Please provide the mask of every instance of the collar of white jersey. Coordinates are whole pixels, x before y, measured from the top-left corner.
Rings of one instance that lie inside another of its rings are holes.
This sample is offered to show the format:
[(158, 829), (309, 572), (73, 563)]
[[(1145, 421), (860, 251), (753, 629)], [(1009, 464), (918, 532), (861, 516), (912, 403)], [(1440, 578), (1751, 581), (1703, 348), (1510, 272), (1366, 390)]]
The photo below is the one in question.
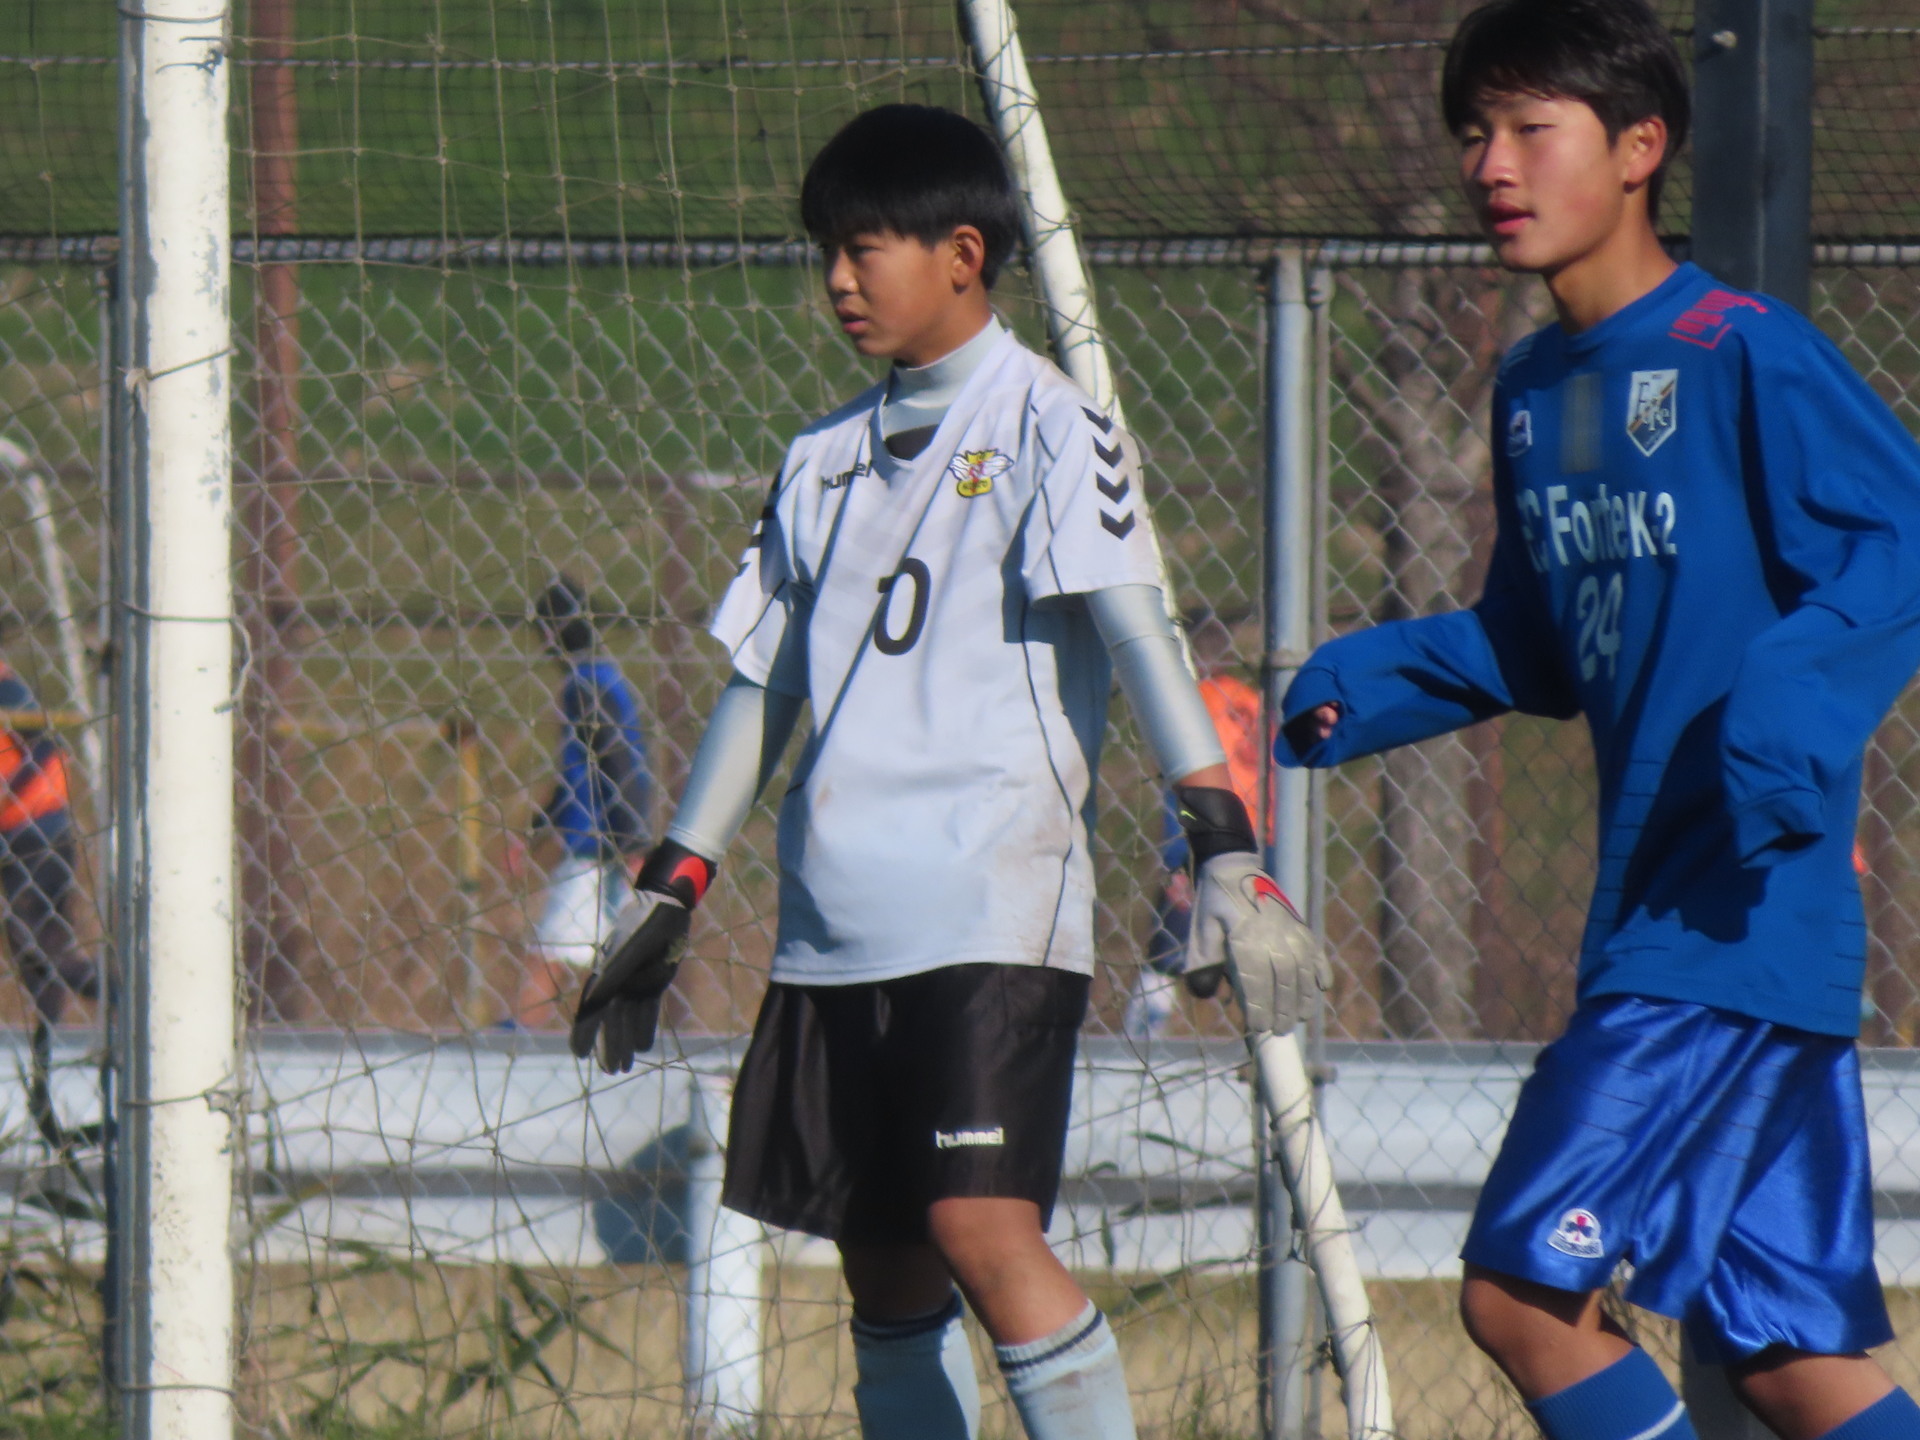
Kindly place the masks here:
[[(908, 461), (895, 458), (886, 448), (882, 434), (882, 419), (890, 386), (885, 380), (876, 389), (876, 398), (867, 418), (867, 446), (874, 472), (890, 485), (925, 464), (935, 464), (944, 469), (957, 445), (956, 422), (963, 431), (971, 416), (979, 393), (1003, 366), (1010, 353), (1023, 349), (1016, 337), (994, 316), (985, 330), (995, 332), (992, 345), (982, 348), (970, 374), (955, 393), (931, 440), (919, 455)], [(981, 342), (978, 335), (952, 354), (959, 355)]]

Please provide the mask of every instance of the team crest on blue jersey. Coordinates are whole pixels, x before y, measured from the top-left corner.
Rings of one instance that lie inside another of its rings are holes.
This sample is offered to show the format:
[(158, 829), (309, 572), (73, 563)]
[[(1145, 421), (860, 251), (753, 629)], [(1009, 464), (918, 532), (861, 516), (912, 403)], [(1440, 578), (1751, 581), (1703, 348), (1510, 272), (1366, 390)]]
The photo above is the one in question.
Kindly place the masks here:
[(1602, 1258), (1603, 1252), (1600, 1221), (1590, 1212), (1580, 1207), (1565, 1212), (1546, 1242), (1551, 1248), (1577, 1258)]
[(948, 466), (948, 473), (956, 478), (958, 494), (964, 498), (972, 498), (990, 491), (995, 478), (1008, 472), (1013, 467), (1011, 458), (998, 450), (989, 448), (962, 452), (955, 455)]
[(1634, 371), (1631, 377), (1626, 432), (1643, 454), (1650, 456), (1677, 430), (1677, 385), (1679, 373), (1677, 369)]
[(1516, 458), (1530, 449), (1533, 441), (1530, 409), (1523, 408), (1514, 412), (1509, 421), (1506, 436), (1506, 453), (1511, 458)]

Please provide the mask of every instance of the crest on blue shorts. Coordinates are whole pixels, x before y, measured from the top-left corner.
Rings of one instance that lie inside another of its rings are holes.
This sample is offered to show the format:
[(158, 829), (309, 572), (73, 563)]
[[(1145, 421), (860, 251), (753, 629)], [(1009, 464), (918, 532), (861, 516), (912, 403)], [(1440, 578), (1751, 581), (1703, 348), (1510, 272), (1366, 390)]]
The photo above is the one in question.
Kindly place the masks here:
[(1677, 430), (1677, 385), (1679, 372), (1676, 368), (1632, 372), (1626, 428), (1629, 436), (1643, 454), (1650, 456)]
[(1591, 1212), (1580, 1208), (1573, 1208), (1564, 1213), (1547, 1241), (1551, 1248), (1578, 1258), (1601, 1258), (1603, 1254), (1600, 1222)]

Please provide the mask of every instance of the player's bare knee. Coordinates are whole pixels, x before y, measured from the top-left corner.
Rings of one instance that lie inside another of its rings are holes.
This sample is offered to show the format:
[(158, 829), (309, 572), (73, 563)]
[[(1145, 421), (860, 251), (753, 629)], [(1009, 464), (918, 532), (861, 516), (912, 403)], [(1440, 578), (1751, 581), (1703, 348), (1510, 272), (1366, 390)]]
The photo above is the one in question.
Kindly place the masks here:
[(1007, 1198), (952, 1197), (936, 1201), (929, 1209), (928, 1230), (934, 1246), (964, 1284), (977, 1272), (997, 1270), (1030, 1257), (1036, 1247), (1046, 1248), (1037, 1206), (1031, 1202)]
[(1892, 1380), (1872, 1357), (1863, 1352), (1835, 1355), (1818, 1354), (1777, 1344), (1739, 1364), (1726, 1367), (1727, 1378), (1742, 1401), (1777, 1433), (1791, 1437), (1823, 1435), (1846, 1419), (1885, 1398), (1894, 1388)]
[(1486, 1277), (1469, 1275), (1462, 1285), (1459, 1301), (1459, 1311), (1464, 1328), (1475, 1345), (1498, 1363), (1505, 1364), (1525, 1338), (1524, 1307), (1502, 1287)]
[(1474, 1343), (1510, 1374), (1531, 1371), (1533, 1359), (1544, 1350), (1552, 1348), (1575, 1331), (1618, 1330), (1604, 1317), (1595, 1294), (1561, 1290), (1469, 1265), (1460, 1295), (1460, 1311), (1463, 1324)]

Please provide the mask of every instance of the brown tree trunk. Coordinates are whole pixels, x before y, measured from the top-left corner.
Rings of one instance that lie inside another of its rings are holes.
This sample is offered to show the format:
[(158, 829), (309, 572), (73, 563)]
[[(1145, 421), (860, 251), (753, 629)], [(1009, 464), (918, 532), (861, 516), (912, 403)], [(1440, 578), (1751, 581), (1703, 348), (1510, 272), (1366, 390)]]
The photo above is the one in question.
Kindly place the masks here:
[[(288, 828), (296, 804), (282, 727), (295, 670), (292, 654), (298, 608), (293, 575), (299, 549), (294, 517), (298, 503), (297, 397), (299, 281), (294, 266), (267, 264), (258, 270), (255, 305), (256, 383), (260, 438), (259, 468), (241, 496), (243, 554), (240, 603), (251, 669), (245, 680), (239, 748), (238, 814), (243, 915), (242, 948), (255, 1019), (293, 1021), (310, 1014), (312, 995), (300, 973), (312, 945), (299, 917), (297, 869)], [(264, 63), (251, 69), (252, 175), (257, 230), (260, 235), (290, 234), (296, 229), (297, 105), (292, 68)], [(254, 55), (264, 61), (290, 59), (293, 35), (291, 0), (251, 0)]]

